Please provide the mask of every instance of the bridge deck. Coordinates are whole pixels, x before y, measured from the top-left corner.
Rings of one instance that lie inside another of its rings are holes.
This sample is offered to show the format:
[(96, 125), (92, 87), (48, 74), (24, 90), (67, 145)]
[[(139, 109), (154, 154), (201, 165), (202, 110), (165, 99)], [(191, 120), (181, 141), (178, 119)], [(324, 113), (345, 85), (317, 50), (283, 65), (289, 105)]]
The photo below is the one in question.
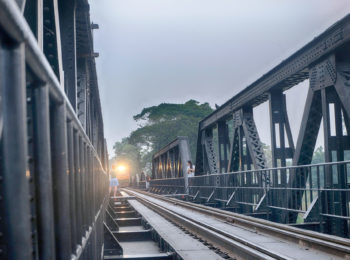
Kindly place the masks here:
[[(338, 257), (331, 253), (323, 252), (306, 245), (293, 243), (280, 237), (259, 232), (253, 228), (244, 227), (215, 218), (190, 209), (161, 200), (143, 193), (132, 191), (132, 193), (143, 200), (144, 199), (151, 203), (153, 203), (169, 210), (186, 218), (195, 220), (203, 225), (213, 227), (224, 231), (237, 237), (243, 241), (260, 248), (279, 256), (285, 259), (343, 259), (342, 257)], [(165, 232), (165, 234), (173, 233), (175, 232), (170, 232), (155, 220), (154, 223), (157, 231)], [(138, 208), (142, 208), (150, 216), (153, 214), (151, 210), (142, 205), (137, 201), (132, 201)]]
[(145, 206), (138, 201), (134, 200), (130, 200), (129, 203), (142, 216), (158, 233), (165, 241), (167, 241), (176, 252), (176, 253), (184, 259), (224, 259), (218, 255), (202, 243), (187, 234), (182, 230), (161, 216)]

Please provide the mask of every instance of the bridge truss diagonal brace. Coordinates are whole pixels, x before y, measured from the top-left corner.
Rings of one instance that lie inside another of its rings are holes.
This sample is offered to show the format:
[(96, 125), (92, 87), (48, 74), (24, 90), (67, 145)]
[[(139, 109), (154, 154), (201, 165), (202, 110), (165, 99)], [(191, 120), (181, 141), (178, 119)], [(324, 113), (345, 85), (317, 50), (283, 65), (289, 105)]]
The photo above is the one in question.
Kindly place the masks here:
[(248, 110), (242, 109), (242, 123), (244, 134), (246, 138), (247, 144), (255, 169), (265, 169), (266, 167), (266, 160), (263, 149), (256, 126), (254, 121), (252, 108)]
[(215, 174), (219, 172), (218, 170), (220, 170), (218, 168), (216, 156), (214, 148), (213, 135), (213, 131), (212, 129), (208, 129), (202, 132), (202, 140), (204, 143), (205, 150), (207, 159), (208, 166), (210, 173), (211, 174)]
[(230, 147), (230, 151), (228, 165), (228, 171), (230, 172), (234, 172), (239, 170), (240, 165), (240, 161), (239, 154), (240, 156), (239, 149), (240, 151), (239, 138), (239, 132), (240, 128), (239, 127), (235, 127), (235, 122), (234, 125), (232, 140), (232, 144)]
[[(255, 169), (266, 169), (266, 160), (262, 144), (260, 140), (258, 132), (254, 121), (252, 107), (241, 109), (235, 112), (233, 116), (233, 131), (232, 144), (230, 148), (230, 153), (228, 165), (228, 169), (231, 171), (245, 170), (242, 164), (245, 161), (248, 165), (251, 161), (253, 164)], [(263, 176), (264, 179), (263, 182), (264, 187), (267, 187), (269, 182), (268, 177), (265, 173)], [(248, 148), (245, 155), (243, 149), (243, 138), (244, 136), (247, 148)], [(250, 168), (249, 164), (247, 168)]]

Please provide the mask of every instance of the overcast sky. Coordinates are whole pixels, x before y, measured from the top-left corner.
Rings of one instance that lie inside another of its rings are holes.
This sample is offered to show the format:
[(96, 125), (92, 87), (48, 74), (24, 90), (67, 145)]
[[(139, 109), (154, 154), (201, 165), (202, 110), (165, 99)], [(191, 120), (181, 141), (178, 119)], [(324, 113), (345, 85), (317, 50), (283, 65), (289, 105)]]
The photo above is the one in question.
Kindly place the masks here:
[[(90, 0), (92, 20), (100, 25), (100, 29), (94, 32), (95, 50), (100, 53), (97, 65), (105, 130), (110, 156), (115, 142), (126, 136), (137, 127), (132, 117), (146, 107), (165, 102), (182, 103), (191, 99), (220, 105), (307, 43), (335, 22), (350, 12), (350, 0), (344, 0), (222, 0)], [(287, 93), (289, 114), (295, 141), (299, 126), (304, 99), (300, 98), (307, 90), (308, 84), (305, 82)], [(261, 139), (265, 142), (269, 142), (268, 106), (264, 104), (256, 110), (256, 122), (260, 131)]]

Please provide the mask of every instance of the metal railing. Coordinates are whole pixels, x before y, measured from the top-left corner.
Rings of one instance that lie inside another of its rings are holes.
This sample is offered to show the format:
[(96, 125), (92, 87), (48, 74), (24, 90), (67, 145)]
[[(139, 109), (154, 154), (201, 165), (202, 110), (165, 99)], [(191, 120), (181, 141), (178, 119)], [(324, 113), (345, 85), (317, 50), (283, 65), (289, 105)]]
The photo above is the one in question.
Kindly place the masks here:
[[(267, 169), (197, 176), (188, 178), (188, 196), (195, 201), (212, 205), (216, 207), (225, 208), (239, 213), (260, 216), (276, 222), (305, 225), (314, 225), (315, 229), (323, 232), (347, 237), (350, 233), (350, 161), (308, 165), (273, 168)], [(181, 179), (151, 180), (151, 191), (159, 193), (171, 193), (185, 183)]]
[(0, 228), (4, 238), (0, 240), (0, 259), (97, 259), (103, 256), (103, 221), (108, 192), (108, 177), (98, 155), (78, 119), (59, 82), (15, 1), (11, 0), (0, 0), (0, 90), (2, 127), (0, 139)]
[[(189, 179), (189, 195), (197, 199), (201, 199), (208, 203), (213, 202), (221, 203), (221, 206), (233, 208), (234, 212), (256, 214), (265, 213), (270, 220), (285, 223), (300, 223), (314, 222), (325, 223), (320, 226), (320, 231), (345, 236), (349, 234), (350, 226), (350, 161), (342, 162), (326, 163), (302, 166), (296, 166), (276, 168), (210, 175), (198, 176)], [(264, 186), (264, 179), (265, 175), (269, 181), (268, 185)], [(296, 215), (296, 218), (291, 218), (291, 215)]]
[(136, 184), (136, 188), (144, 190), (146, 189), (146, 181), (140, 181)]
[(182, 176), (182, 178), (175, 178), (159, 179), (151, 180), (150, 183), (150, 191), (155, 193), (164, 194), (184, 194), (186, 190), (185, 189), (185, 180)]

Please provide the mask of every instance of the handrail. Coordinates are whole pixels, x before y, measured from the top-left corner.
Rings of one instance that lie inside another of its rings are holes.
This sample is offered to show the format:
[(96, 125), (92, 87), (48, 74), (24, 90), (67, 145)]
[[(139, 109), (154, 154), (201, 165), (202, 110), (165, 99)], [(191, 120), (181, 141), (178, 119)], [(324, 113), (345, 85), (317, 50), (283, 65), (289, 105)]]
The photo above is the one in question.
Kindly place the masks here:
[(346, 160), (348, 161), (341, 161), (335, 162), (323, 163), (304, 165), (290, 166), (280, 167), (270, 168), (254, 170), (250, 170), (233, 172), (222, 173), (214, 174), (205, 174), (192, 177), (193, 178), (204, 176), (221, 176), (227, 174), (239, 174), (244, 173), (263, 172), (269, 171), (284, 170), (293, 169), (306, 168), (331, 165), (345, 164), (349, 163), (350, 165), (350, 160)]
[[(260, 172), (273, 171), (284, 170), (293, 169), (306, 168), (323, 166), (327, 166), (343, 164), (350, 164), (350, 160), (345, 160), (347, 161), (330, 162), (326, 163), (322, 163), (306, 165), (289, 166), (283, 167), (268, 168), (264, 169), (252, 170), (241, 171), (231, 172), (222, 173), (212, 174), (206, 174), (194, 176), (188, 178), (195, 178), (207, 176), (221, 176), (231, 174), (253, 173)], [(159, 180), (163, 180), (180, 179), (178, 178), (166, 178), (164, 179), (154, 179), (151, 181)]]
[(44, 84), (48, 84), (50, 96), (59, 103), (65, 103), (67, 116), (73, 122), (80, 132), (85, 142), (89, 145), (97, 159), (105, 174), (106, 174), (104, 167), (103, 167), (97, 152), (91, 142), (80, 122), (75, 113), (67, 97), (56, 76), (39, 46), (30, 28), (15, 1), (9, 0), (0, 0), (0, 24), (9, 36), (10, 35), (13, 39), (19, 43), (25, 43), (26, 61), (27, 64), (36, 77)]

